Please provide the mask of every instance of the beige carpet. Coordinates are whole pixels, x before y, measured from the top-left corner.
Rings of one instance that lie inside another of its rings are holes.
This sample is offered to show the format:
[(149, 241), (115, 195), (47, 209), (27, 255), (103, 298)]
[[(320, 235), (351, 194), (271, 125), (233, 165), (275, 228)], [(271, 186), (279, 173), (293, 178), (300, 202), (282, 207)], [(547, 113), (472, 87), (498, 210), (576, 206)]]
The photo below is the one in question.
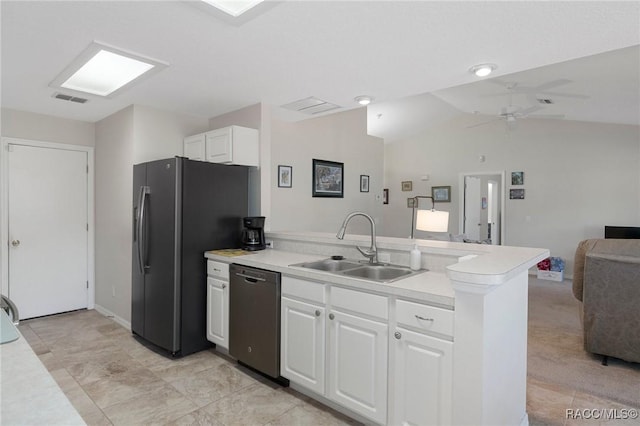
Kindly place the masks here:
[(592, 355), (584, 351), (583, 344), (582, 330), (578, 314), (578, 303), (571, 293), (571, 281), (566, 280), (561, 283), (529, 277), (529, 329), (528, 352), (528, 377), (570, 387), (576, 390), (621, 402), (627, 405), (640, 408), (640, 364), (626, 362), (609, 357), (609, 366), (601, 366), (601, 357)]

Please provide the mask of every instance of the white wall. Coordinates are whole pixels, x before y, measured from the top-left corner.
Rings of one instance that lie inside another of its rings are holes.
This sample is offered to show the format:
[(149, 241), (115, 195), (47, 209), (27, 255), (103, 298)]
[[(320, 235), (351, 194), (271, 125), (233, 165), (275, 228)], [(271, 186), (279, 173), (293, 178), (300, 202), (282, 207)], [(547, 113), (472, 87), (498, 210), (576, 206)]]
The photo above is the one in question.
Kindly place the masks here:
[(96, 123), (96, 174), (95, 178), (96, 194), (96, 268), (96, 304), (107, 309), (126, 321), (130, 321), (131, 300), (132, 224), (131, 208), (132, 202), (132, 188), (134, 145), (134, 133), (133, 106), (130, 106)]
[(183, 147), (182, 142), (185, 136), (199, 133), (206, 130), (208, 123), (207, 119), (168, 112), (138, 105), (132, 105), (96, 123), (96, 304), (110, 311), (126, 321), (130, 321), (131, 299), (132, 224), (133, 176), (133, 165), (142, 162), (183, 155)]
[[(384, 142), (379, 138), (366, 135), (367, 120), (365, 107), (293, 123), (272, 120), (271, 151), (271, 229), (275, 231), (284, 230), (301, 230), (327, 232), (337, 232), (346, 214), (358, 210), (368, 213), (379, 221), (381, 220)], [(312, 198), (312, 159), (319, 159), (344, 163), (344, 198)], [(277, 183), (277, 172), (278, 164), (292, 166), (292, 188), (278, 188)], [(369, 224), (362, 219), (355, 219), (346, 232), (369, 234)], [(360, 193), (360, 175), (370, 175), (370, 193)]]
[(140, 105), (133, 105), (134, 125), (134, 147), (133, 158), (134, 164), (167, 158), (183, 154), (183, 140), (185, 136), (205, 132), (208, 128), (208, 119), (206, 118), (174, 113)]
[(2, 108), (1, 111), (1, 128), (2, 136), (33, 140), (89, 146), (95, 146), (95, 124), (82, 121), (66, 119), (34, 113)]
[[(519, 120), (515, 131), (507, 132), (503, 122), (497, 121), (488, 125), (467, 129), (468, 124), (479, 121), (477, 116), (464, 115), (432, 128), (420, 135), (385, 146), (385, 185), (390, 188), (390, 205), (384, 207), (384, 224), (382, 234), (392, 236), (406, 236), (405, 223), (410, 223), (410, 210), (406, 208), (406, 197), (421, 194), (430, 194), (431, 185), (452, 185), (452, 203), (438, 203), (438, 208), (451, 210), (450, 232), (458, 233), (459, 196), (458, 177), (461, 172), (480, 172), (505, 170), (507, 174), (507, 198), (510, 187), (510, 172), (524, 171), (525, 200), (506, 200), (506, 233), (503, 241), (508, 245), (549, 248), (553, 256), (563, 257), (568, 265), (566, 274), (571, 275), (574, 252), (579, 241), (586, 238), (603, 237), (604, 225), (640, 225), (640, 182), (637, 175), (640, 164), (640, 126), (589, 123), (560, 120)], [(414, 192), (400, 192), (400, 182), (404, 180), (414, 181)], [(420, 175), (430, 174), (429, 182), (420, 182)], [(479, 155), (485, 155), (486, 162), (479, 162)]]

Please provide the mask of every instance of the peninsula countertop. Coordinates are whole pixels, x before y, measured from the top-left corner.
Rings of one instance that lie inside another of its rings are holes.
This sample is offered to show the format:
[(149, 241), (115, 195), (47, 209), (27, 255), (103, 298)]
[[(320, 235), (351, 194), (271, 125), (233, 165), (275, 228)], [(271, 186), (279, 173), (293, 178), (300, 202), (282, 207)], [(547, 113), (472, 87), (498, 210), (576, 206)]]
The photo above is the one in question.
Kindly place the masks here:
[(344, 286), (356, 289), (375, 292), (421, 300), (446, 307), (453, 308), (454, 304), (454, 292), (450, 281), (444, 273), (428, 271), (389, 283), (380, 283), (369, 280), (348, 277), (301, 267), (291, 266), (298, 263), (315, 261), (327, 258), (327, 256), (312, 254), (296, 253), (274, 249), (267, 249), (240, 256), (230, 257), (218, 255), (210, 252), (205, 252), (205, 258), (226, 263), (237, 263), (247, 266), (270, 270), (290, 276)]

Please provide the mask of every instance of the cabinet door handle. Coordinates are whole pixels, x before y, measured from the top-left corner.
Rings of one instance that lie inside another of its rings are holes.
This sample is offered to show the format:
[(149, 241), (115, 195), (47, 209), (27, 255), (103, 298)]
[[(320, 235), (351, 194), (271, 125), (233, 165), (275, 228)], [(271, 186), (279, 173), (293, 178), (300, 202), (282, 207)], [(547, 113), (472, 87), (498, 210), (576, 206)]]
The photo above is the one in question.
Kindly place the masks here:
[(321, 311), (320, 310), (316, 310), (315, 312), (315, 316), (318, 317), (321, 315)]
[(399, 340), (400, 340), (402, 336), (400, 332), (396, 331), (394, 334), (394, 337)]
[(432, 318), (427, 318), (420, 316), (416, 314), (415, 316), (418, 320), (429, 321), (433, 322), (435, 320)]
[(329, 315), (329, 319), (332, 320), (335, 318), (334, 314), (332, 313), (330, 314)]
[(222, 284), (221, 288), (222, 286), (222, 289), (225, 289), (227, 287), (226, 284)]

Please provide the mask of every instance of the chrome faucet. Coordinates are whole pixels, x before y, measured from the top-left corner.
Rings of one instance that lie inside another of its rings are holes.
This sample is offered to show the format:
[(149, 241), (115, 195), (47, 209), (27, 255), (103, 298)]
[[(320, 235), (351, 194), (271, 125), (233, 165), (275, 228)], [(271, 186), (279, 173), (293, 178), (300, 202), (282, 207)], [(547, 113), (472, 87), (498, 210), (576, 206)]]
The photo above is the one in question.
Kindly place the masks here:
[(371, 228), (371, 247), (367, 250), (363, 249), (359, 246), (355, 246), (361, 254), (369, 259), (369, 263), (373, 264), (377, 264), (378, 260), (376, 242), (376, 238), (375, 223), (372, 217), (365, 213), (361, 212), (351, 212), (345, 219), (343, 223), (336, 236), (338, 239), (342, 240), (345, 234), (347, 225), (352, 218), (356, 216), (362, 216), (366, 218), (370, 222)]

